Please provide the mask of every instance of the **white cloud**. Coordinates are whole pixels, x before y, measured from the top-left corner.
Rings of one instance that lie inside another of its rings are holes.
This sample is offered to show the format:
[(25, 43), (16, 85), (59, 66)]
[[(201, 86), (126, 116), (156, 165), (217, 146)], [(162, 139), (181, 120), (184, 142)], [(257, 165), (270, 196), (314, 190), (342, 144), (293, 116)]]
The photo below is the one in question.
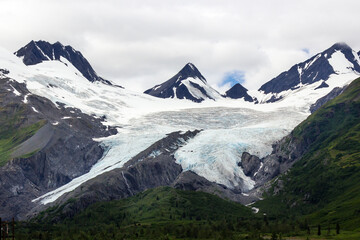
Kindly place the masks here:
[[(244, 1), (234, 0), (217, 1), (213, 0), (184, 1), (176, 0), (171, 1), (159, 0), (146, 1), (84, 0), (71, 1), (39, 0), (2, 0), (0, 12), (0, 45), (14, 52), (31, 40), (43, 39), (52, 42), (59, 41), (81, 51), (100, 75), (133, 90), (142, 91), (168, 79), (178, 72), (188, 62), (193, 62), (207, 79), (212, 86), (219, 86), (228, 71), (245, 71), (245, 86), (249, 89), (255, 89), (291, 66), (329, 47), (335, 42), (345, 41), (356, 50), (360, 50), (360, 44), (356, 32), (360, 27), (357, 17), (360, 2), (355, 0), (345, 0), (340, 2), (332, 0), (303, 1), (267, 0)], [(303, 48), (309, 49), (309, 54), (304, 53)]]

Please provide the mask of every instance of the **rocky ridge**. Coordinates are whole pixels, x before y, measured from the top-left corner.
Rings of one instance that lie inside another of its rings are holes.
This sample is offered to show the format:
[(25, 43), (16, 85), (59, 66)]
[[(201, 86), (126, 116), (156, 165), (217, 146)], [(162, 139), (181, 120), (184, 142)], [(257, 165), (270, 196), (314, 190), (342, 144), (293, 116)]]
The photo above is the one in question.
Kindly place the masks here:
[(262, 85), (258, 90), (266, 94), (273, 94), (272, 98), (266, 102), (272, 102), (280, 100), (282, 96), (277, 97), (278, 94), (285, 91), (298, 89), (304, 85), (311, 84), (323, 80), (322, 87), (327, 87), (326, 80), (333, 74), (343, 74), (336, 69), (335, 69), (337, 62), (333, 66), (330, 60), (337, 61), (332, 59), (334, 57), (334, 53), (342, 53), (348, 66), (346, 71), (350, 71), (360, 73), (360, 63), (359, 56), (345, 43), (337, 43), (326, 50), (301, 63), (293, 65), (289, 70), (282, 73), (276, 77)]
[(62, 61), (62, 58), (66, 59), (87, 79), (91, 82), (99, 81), (106, 84), (113, 85), (110, 81), (106, 80), (99, 76), (97, 74), (87, 60), (81, 53), (70, 46), (65, 46), (58, 42), (52, 44), (48, 42), (39, 40), (41, 41), (32, 41), (14, 53), (17, 56), (21, 58), (25, 65), (35, 65), (40, 63), (44, 61)]

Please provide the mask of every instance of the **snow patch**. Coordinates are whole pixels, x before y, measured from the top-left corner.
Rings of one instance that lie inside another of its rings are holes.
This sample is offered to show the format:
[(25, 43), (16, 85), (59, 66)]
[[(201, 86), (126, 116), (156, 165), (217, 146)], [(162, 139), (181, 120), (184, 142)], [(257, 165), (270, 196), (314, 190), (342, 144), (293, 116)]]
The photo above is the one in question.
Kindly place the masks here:
[(41, 53), (41, 54), (49, 60), (51, 60), (42, 50), (40, 47), (39, 48), (35, 42), (34, 43), (36, 47)]
[(34, 107), (32, 107), (33, 111), (37, 113), (39, 113), (39, 111)]
[(24, 97), (23, 101), (26, 105), (28, 103), (28, 99), (27, 99), (29, 95), (32, 95), (30, 94), (26, 94)]
[(176, 91), (176, 87), (173, 87), (173, 88), (174, 97), (172, 98), (177, 98)]
[(253, 207), (251, 208), (255, 214), (259, 212), (259, 208)]
[(20, 96), (22, 94), (18, 91), (10, 84), (11, 88), (12, 86), (13, 92), (16, 96)]
[(262, 169), (264, 164), (262, 163), (264, 162), (260, 162), (260, 166), (258, 170), (257, 171), (256, 173), (255, 171), (254, 178), (258, 173), (261, 169)]
[(332, 66), (336, 74), (344, 74), (353, 72), (354, 66), (352, 63), (347, 60), (344, 54), (340, 51), (335, 51), (328, 60), (330, 65)]
[(305, 64), (304, 69), (305, 70), (306, 70), (315, 62), (321, 57), (321, 54), (318, 54), (313, 60)]
[(153, 88), (154, 91), (160, 88), (162, 86), (160, 85), (156, 86)]

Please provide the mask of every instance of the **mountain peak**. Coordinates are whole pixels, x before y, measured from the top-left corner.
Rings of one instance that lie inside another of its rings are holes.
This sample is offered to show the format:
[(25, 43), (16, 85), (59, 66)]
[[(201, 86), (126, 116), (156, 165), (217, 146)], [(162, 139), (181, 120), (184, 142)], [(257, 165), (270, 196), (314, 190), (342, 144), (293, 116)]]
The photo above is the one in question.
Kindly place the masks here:
[(145, 91), (144, 93), (157, 97), (162, 98), (170, 98), (187, 99), (191, 100), (195, 102), (200, 102), (206, 99), (210, 99), (214, 100), (217, 98), (221, 97), (221, 95), (209, 85), (204, 77), (196, 67), (193, 63), (187, 63), (177, 74), (165, 82)]
[(357, 53), (352, 50), (350, 46), (343, 42), (338, 42), (333, 45), (324, 51), (315, 55), (304, 62), (296, 64), (287, 71), (282, 73), (268, 82), (261, 86), (259, 90), (264, 92), (266, 94), (278, 94), (290, 90), (294, 90), (308, 84), (312, 84), (316, 82), (328, 80), (332, 74), (343, 74), (353, 72), (360, 73), (360, 63), (358, 60)]
[(206, 79), (204, 77), (196, 67), (194, 64), (189, 62), (182, 68), (178, 74), (179, 74), (185, 79), (190, 77), (194, 78), (198, 78), (203, 81), (206, 82)]
[(332, 47), (331, 45), (330, 49), (342, 50), (340, 49), (351, 49), (351, 48), (347, 43), (343, 42), (339, 42), (335, 43)]
[(249, 91), (239, 83), (237, 83), (233, 86), (227, 91), (226, 92), (224, 96), (230, 98), (235, 99), (244, 98), (244, 100), (249, 102), (253, 102), (254, 100), (247, 92)]
[(53, 44), (46, 41), (41, 40), (37, 41), (32, 40), (25, 46), (21, 48), (13, 54), (19, 57), (22, 57), (23, 63), (26, 65), (35, 65), (40, 63), (44, 61), (61, 61), (61, 57), (66, 59), (87, 79), (91, 82), (100, 81), (111, 86), (111, 82), (100, 77), (96, 73), (84, 56), (78, 51), (69, 45), (65, 46), (58, 41)]

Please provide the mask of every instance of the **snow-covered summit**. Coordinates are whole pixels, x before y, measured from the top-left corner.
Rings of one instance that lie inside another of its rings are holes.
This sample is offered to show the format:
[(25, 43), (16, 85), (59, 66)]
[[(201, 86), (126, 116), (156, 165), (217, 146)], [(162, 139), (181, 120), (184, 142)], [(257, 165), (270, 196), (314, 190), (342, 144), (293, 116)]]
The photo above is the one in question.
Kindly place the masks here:
[(301, 63), (293, 65), (289, 70), (282, 73), (268, 82), (262, 85), (259, 90), (263, 94), (267, 96), (262, 99), (263, 102), (273, 102), (284, 98), (293, 91), (314, 84), (318, 82), (322, 84), (322, 87), (329, 85), (321, 83), (329, 80), (336, 75), (342, 75), (349, 74), (354, 76), (360, 74), (360, 62), (359, 55), (345, 43), (337, 43), (326, 50)]
[(81, 53), (70, 46), (65, 46), (58, 42), (52, 44), (48, 42), (39, 40), (41, 41), (32, 41), (14, 53), (16, 56), (20, 57), (25, 65), (35, 65), (41, 63), (45, 61), (58, 61), (65, 62), (61, 59), (65, 58), (69, 62), (87, 79), (91, 82), (99, 81), (111, 85), (111, 82), (100, 77), (97, 74), (87, 60)]
[(195, 102), (201, 102), (206, 99), (210, 99), (214, 100), (222, 97), (218, 92), (209, 85), (203, 75), (199, 71), (194, 64), (188, 63), (174, 76), (167, 81), (163, 83), (145, 91), (144, 93), (157, 97), (162, 98), (170, 98), (187, 99), (191, 100)]

